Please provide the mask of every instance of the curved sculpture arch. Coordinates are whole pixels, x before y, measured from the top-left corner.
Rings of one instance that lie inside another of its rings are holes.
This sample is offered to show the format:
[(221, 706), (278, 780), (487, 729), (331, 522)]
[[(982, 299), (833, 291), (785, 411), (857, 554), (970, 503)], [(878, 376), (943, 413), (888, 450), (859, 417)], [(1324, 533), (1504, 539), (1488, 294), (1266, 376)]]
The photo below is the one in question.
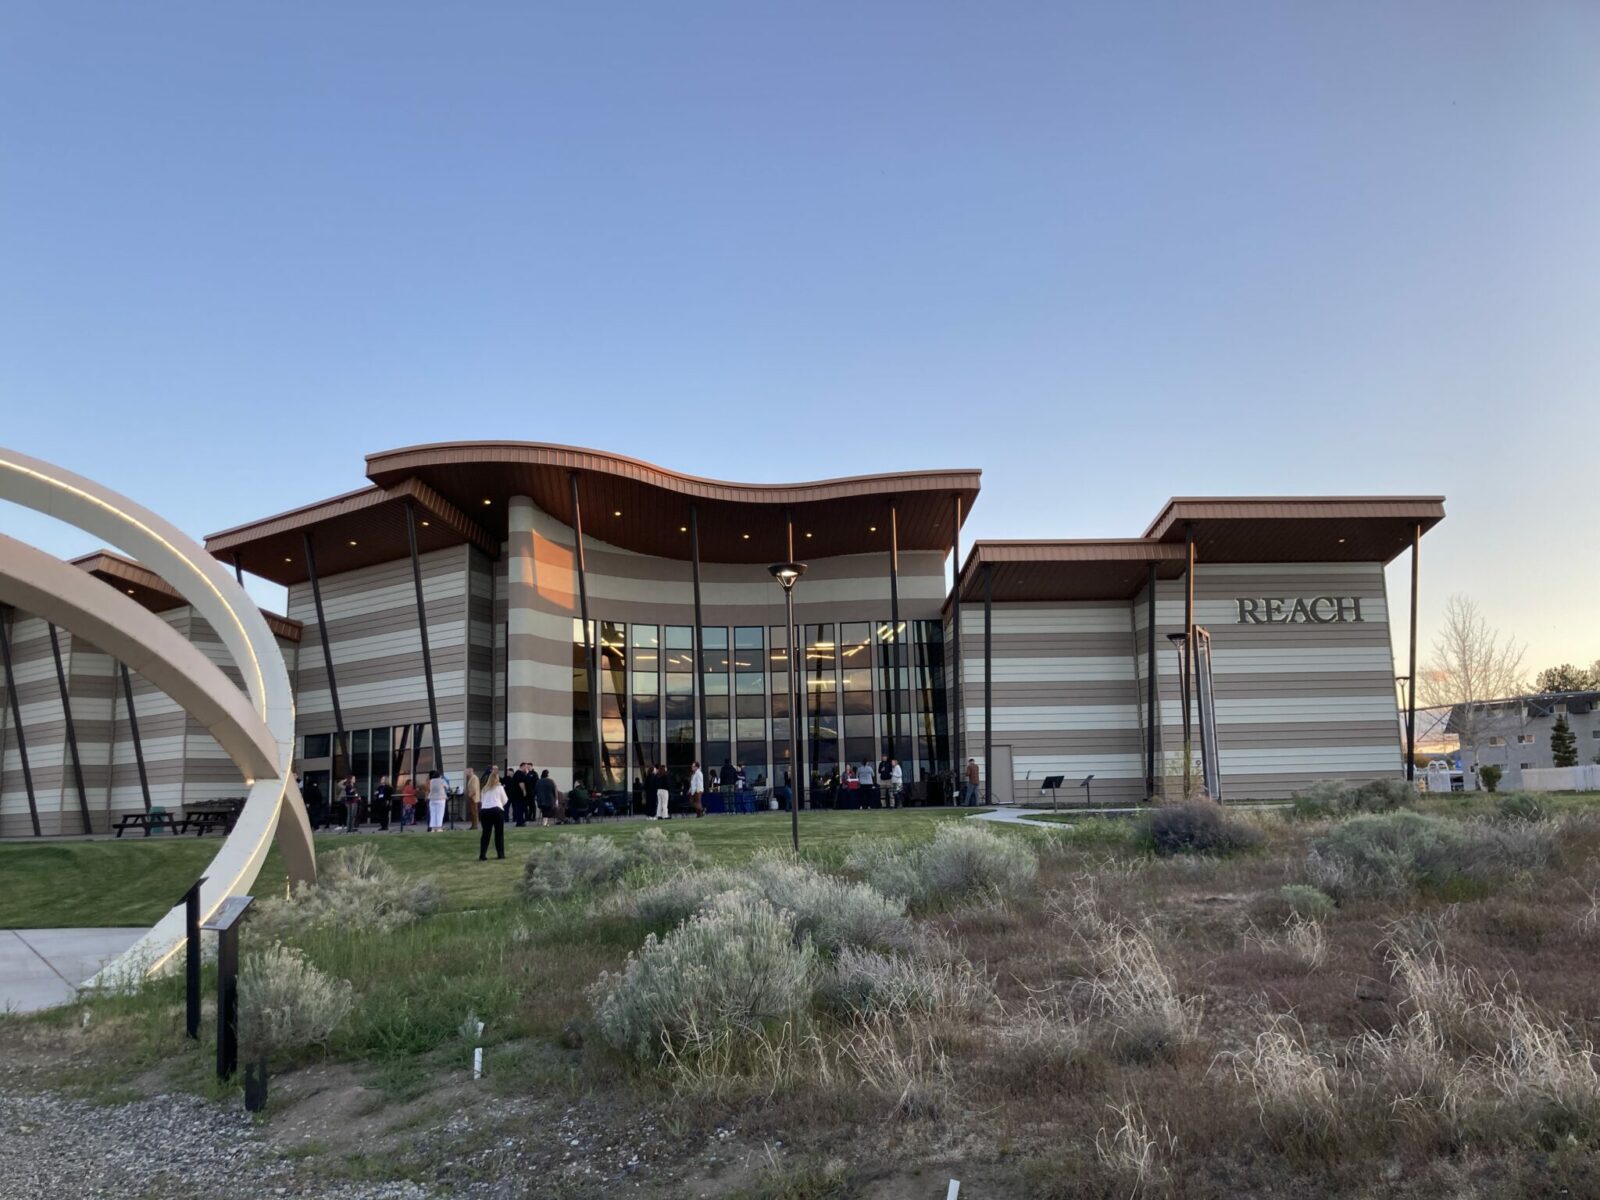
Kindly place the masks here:
[[(206, 724), (245, 774), (249, 793), (236, 825), (206, 869), (200, 900), (203, 919), (216, 911), (226, 898), (249, 890), (276, 835), (291, 881), (315, 882), (315, 861), (310, 826), (293, 780), (294, 708), (288, 677), (271, 631), (249, 595), (198, 543), (149, 510), (68, 470), (7, 450), (0, 450), (0, 499), (10, 500), (92, 533), (152, 569), (181, 594), (216, 631), (243, 675), (249, 701), (213, 664), (161, 622), (113, 590), (91, 580), (94, 591), (82, 586), (83, 574), (9, 538), (0, 548), (0, 595), (19, 597), (19, 606), (55, 621), (101, 646), (107, 653), (137, 655), (128, 661)], [(183, 944), (185, 912), (176, 906), (128, 951), (96, 976), (96, 981), (161, 971)]]

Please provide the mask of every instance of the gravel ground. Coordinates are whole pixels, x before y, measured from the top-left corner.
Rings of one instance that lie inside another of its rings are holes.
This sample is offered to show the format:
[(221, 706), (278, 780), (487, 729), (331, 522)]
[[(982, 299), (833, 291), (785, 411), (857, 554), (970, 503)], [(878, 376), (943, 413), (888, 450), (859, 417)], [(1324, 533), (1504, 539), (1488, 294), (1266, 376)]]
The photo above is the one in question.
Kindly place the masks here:
[(48, 1093), (22, 1094), (0, 1094), (0, 1197), (36, 1200), (219, 1200), (314, 1196), (335, 1200), (431, 1200), (439, 1193), (412, 1183), (344, 1184), (297, 1183), (295, 1165), (263, 1144), (243, 1108), (208, 1104), (194, 1096), (164, 1095), (122, 1104), (97, 1105)]

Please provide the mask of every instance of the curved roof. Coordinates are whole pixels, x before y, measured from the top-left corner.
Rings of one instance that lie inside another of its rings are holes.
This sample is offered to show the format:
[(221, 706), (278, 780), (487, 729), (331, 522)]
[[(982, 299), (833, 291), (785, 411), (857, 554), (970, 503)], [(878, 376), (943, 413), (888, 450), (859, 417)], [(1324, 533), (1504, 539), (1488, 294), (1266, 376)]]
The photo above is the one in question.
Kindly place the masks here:
[(373, 486), (208, 536), (207, 549), (226, 560), (237, 556), (244, 569), (285, 584), (305, 580), (303, 537), (313, 531), (319, 573), (330, 574), (406, 555), (405, 505), (412, 502), (420, 515), (419, 548), (424, 551), (466, 541), (494, 553), (506, 538), (507, 500), (521, 494), (564, 523), (574, 523), (571, 476), (576, 475), (584, 531), (587, 536), (638, 553), (684, 560), (690, 557), (691, 508), (695, 511), (702, 561), (768, 563), (788, 557), (785, 514), (793, 512), (797, 555), (812, 558), (890, 550), (890, 504), (894, 504), (900, 550), (949, 550), (958, 514), (964, 520), (980, 488), (978, 469), (900, 472), (776, 484), (731, 482), (667, 469), (627, 456), (589, 449), (534, 442), (476, 441), (411, 446), (367, 455), (367, 475)]
[(889, 550), (889, 501), (896, 500), (900, 549), (947, 549), (952, 539), (956, 497), (961, 497), (963, 516), (978, 493), (981, 475), (977, 469), (901, 472), (783, 484), (737, 483), (671, 470), (619, 454), (545, 443), (501, 441), (436, 443), (368, 455), (367, 475), (376, 485), (391, 486), (405, 478), (417, 478), (485, 526), (497, 541), (505, 536), (505, 497), (525, 494), (546, 511), (572, 524), (571, 474), (575, 472), (585, 534), (621, 548), (662, 557), (688, 559), (691, 505), (697, 510), (701, 557), (704, 561), (769, 563), (787, 557), (784, 509), (793, 510), (797, 539), (806, 540), (805, 553), (824, 556)]

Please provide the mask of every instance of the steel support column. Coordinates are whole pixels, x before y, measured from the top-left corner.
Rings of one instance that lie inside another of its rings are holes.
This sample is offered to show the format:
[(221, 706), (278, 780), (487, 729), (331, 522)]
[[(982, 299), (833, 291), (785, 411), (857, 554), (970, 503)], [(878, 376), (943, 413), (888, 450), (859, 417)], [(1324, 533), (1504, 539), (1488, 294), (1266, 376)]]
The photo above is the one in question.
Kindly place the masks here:
[(584, 630), (585, 655), (591, 716), (591, 741), (594, 775), (590, 781), (591, 789), (596, 792), (602, 791), (603, 767), (601, 756), (601, 715), (599, 703), (598, 658), (593, 627), (590, 622), (586, 580), (586, 561), (584, 548), (577, 472), (569, 472), (569, 479), (580, 598), (580, 613)]
[[(423, 661), (426, 693), (434, 746), (435, 767), (444, 774), (445, 768), (428, 631), (428, 626), (418, 548), (417, 527), (414, 500), (408, 496), (405, 503), (409, 552), (413, 578), (420, 644)], [(463, 771), (471, 768), (464, 762)]]
[(962, 520), (962, 499), (958, 494), (954, 499), (952, 549), (952, 657), (951, 682), (955, 703), (951, 733), (953, 760), (960, 788), (965, 787), (965, 746), (964, 731), (965, 701), (961, 651), (961, 581), (960, 532)]
[(691, 557), (694, 626), (691, 641), (691, 652), (693, 657), (695, 721), (695, 745), (694, 758), (701, 763), (703, 771), (710, 768), (705, 759), (705, 731), (706, 727), (702, 654), (703, 623), (697, 505), (691, 504), (690, 513)]
[(1146, 800), (1155, 800), (1157, 785), (1157, 728), (1156, 724), (1158, 673), (1156, 650), (1157, 602), (1157, 566), (1153, 562), (1149, 568), (1147, 589), (1146, 736)]
[(148, 782), (146, 765), (142, 749), (142, 742), (139, 730), (130, 672), (126, 664), (119, 664), (129, 723), (131, 739), (134, 751), (145, 812), (149, 812), (152, 806)]
[(1184, 699), (1184, 735), (1183, 739), (1184, 767), (1184, 800), (1192, 797), (1192, 726), (1191, 715), (1193, 710), (1191, 684), (1195, 651), (1194, 594), (1194, 579), (1196, 559), (1195, 530), (1192, 522), (1186, 525), (1185, 536), (1186, 558), (1185, 581), (1185, 651), (1181, 668), (1181, 683)]
[(42, 835), (30, 763), (27, 749), (20, 702), (17, 692), (12, 659), (9, 622), (0, 617), (0, 652), (3, 656), (5, 683), (11, 709), (33, 833), (36, 837)]
[(898, 758), (900, 738), (900, 674), (902, 651), (902, 639), (898, 598), (898, 535), (897, 502), (892, 498), (889, 502), (890, 528), (890, 576), (892, 644), (889, 693), (891, 708), (889, 727), (889, 758)]
[(984, 579), (984, 703), (985, 723), (984, 742), (985, 760), (983, 777), (985, 782), (986, 795), (979, 800), (992, 802), (994, 794), (992, 772), (993, 750), (992, 631), (992, 564), (987, 562), (983, 565)]
[(1416, 726), (1417, 635), (1420, 539), (1423, 527), (1419, 524), (1414, 526), (1411, 566), (1408, 678), (1406, 724), (1406, 779), (1412, 783), (1415, 778)]
[(236, 553), (232, 559), (236, 581), (242, 588), (243, 580), (241, 560)]
[(303, 533), (303, 546), (310, 584), (312, 589), (315, 612), (335, 723), (335, 742), (330, 771), (330, 795), (325, 799), (331, 808), (334, 785), (340, 781), (338, 756), (343, 753), (347, 770), (351, 765), (350, 749), (343, 721), (331, 648), (331, 641), (326, 621), (315, 560), (314, 546), (311, 534), (308, 530)]
[(55, 624), (47, 622), (51, 646), (62, 706), (66, 735), (83, 824), (83, 833), (92, 833), (92, 826), (80, 756), (71, 709), (69, 690), (60, 649), (58, 632)]

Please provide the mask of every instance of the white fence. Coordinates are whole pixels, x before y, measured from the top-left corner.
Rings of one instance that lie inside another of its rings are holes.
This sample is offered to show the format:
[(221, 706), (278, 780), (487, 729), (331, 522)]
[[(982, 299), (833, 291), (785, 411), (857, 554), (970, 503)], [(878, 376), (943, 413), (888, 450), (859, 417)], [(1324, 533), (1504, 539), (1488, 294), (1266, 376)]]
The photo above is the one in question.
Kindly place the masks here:
[(1521, 786), (1523, 790), (1544, 792), (1563, 791), (1600, 791), (1600, 764), (1587, 764), (1573, 767), (1551, 768), (1524, 768), (1521, 772)]

